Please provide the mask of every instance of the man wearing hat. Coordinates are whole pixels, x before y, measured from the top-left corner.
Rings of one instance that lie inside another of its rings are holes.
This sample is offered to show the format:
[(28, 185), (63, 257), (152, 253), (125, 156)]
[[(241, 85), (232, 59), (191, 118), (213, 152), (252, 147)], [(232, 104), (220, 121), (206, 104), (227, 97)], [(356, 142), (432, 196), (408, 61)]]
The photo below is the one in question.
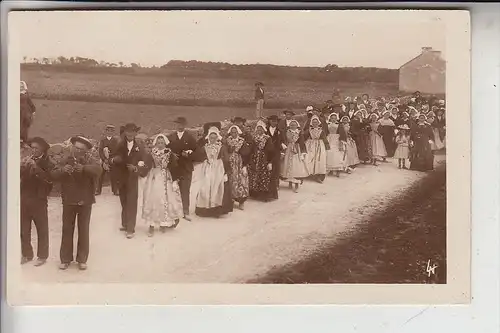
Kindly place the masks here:
[(275, 152), (282, 152), (282, 154), (277, 153), (273, 154), (271, 175), (269, 195), (270, 199), (278, 199), (278, 192), (280, 177), (281, 167), (281, 156), (287, 147), (285, 143), (285, 132), (280, 130), (278, 126), (278, 122), (279, 120), (277, 115), (271, 115), (268, 119), (268, 124), (267, 133), (270, 137)]
[(145, 163), (146, 157), (145, 147), (136, 139), (137, 133), (141, 128), (132, 123), (128, 123), (123, 128), (123, 139), (120, 143), (117, 148), (116, 154), (109, 159), (110, 163), (115, 169), (118, 179), (120, 202), (122, 207), (121, 220), (121, 226), (120, 230), (126, 232), (126, 238), (134, 238), (137, 215), (138, 205), (138, 188), (139, 176), (145, 172), (150, 166)]
[(92, 207), (95, 202), (95, 183), (102, 170), (100, 166), (92, 160), (89, 151), (93, 145), (88, 139), (82, 136), (75, 136), (70, 139), (72, 144), (70, 156), (64, 159), (52, 172), (52, 177), (61, 182), (62, 198), (63, 209), (62, 216), (62, 238), (60, 252), (60, 270), (66, 270), (74, 259), (73, 248), (73, 242), (75, 224), (77, 221), (78, 234), (77, 251), (76, 260), (81, 271), (87, 269), (87, 261), (89, 253), (89, 229)]
[(32, 222), (34, 222), (37, 232), (37, 260), (34, 266), (41, 266), (46, 262), (49, 252), (49, 235), (48, 222), (47, 199), (52, 189), (51, 173), (54, 166), (48, 157), (47, 152), (50, 146), (43, 138), (35, 137), (28, 141), (33, 154), (21, 161), (21, 177), (20, 181), (21, 199), (21, 215), (20, 222), (21, 250), (22, 256), (21, 263), (23, 264), (33, 260), (34, 256), (33, 249), (31, 243), (31, 234)]
[(258, 81), (255, 85), (256, 89), (255, 91), (256, 111), (256, 119), (261, 119), (259, 118), (263, 117), (264, 97), (263, 83)]
[(287, 130), (290, 123), (293, 119), (293, 116), (296, 114), (292, 111), (290, 110), (286, 110), (282, 113), (284, 114), (284, 119), (281, 119), (278, 124), (278, 127), (282, 133), (286, 133), (286, 129)]
[(177, 127), (176, 131), (168, 136), (170, 143), (169, 147), (178, 158), (178, 164), (179, 178), (178, 182), (181, 195), (184, 213), (184, 219), (191, 221), (189, 214), (190, 210), (190, 192), (192, 176), (192, 173), (194, 169), (193, 164), (193, 153), (197, 147), (196, 139), (186, 131), (187, 121), (185, 117), (178, 117), (175, 121)]
[(116, 175), (115, 168), (110, 164), (109, 160), (116, 152), (119, 142), (118, 138), (115, 137), (115, 126), (111, 125), (107, 125), (105, 129), (103, 137), (99, 144), (99, 154), (103, 171), (100, 176), (98, 182), (96, 191), (96, 195), (100, 195), (102, 191), (102, 188), (105, 175), (108, 174), (110, 180), (112, 192), (114, 195), (118, 195), (118, 183)]

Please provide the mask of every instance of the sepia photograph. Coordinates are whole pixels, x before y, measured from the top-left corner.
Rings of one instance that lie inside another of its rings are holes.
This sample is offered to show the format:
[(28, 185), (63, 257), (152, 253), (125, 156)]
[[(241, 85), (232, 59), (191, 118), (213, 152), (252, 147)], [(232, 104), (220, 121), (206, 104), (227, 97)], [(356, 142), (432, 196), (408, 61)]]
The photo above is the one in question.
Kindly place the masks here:
[[(470, 35), (468, 14), (458, 11), (339, 10), (329, 11), (57, 11), (17, 12), (9, 14), (9, 97), (9, 115), (19, 127), (9, 127), (9, 189), (8, 274), (18, 302), (62, 302), (77, 286), (98, 285), (105, 289), (125, 283), (138, 294), (147, 283), (196, 290), (196, 286), (230, 284), (232, 297), (247, 286), (308, 288), (311, 284), (325, 288), (376, 285), (415, 288), (422, 286), (430, 296), (440, 285), (459, 299), (469, 298), (470, 253), (470, 102), (469, 79)], [(29, 285), (41, 292), (44, 286), (59, 288), (30, 299)], [(364, 288), (355, 298), (371, 293)]]

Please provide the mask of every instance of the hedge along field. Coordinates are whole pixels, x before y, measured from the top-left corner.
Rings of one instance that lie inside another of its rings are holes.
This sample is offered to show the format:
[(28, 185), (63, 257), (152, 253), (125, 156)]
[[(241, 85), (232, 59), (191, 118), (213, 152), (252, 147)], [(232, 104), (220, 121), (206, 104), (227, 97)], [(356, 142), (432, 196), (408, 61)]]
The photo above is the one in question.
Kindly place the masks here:
[[(52, 100), (120, 103), (158, 105), (198, 106), (254, 107), (254, 80), (244, 79), (240, 80), (216, 78), (211, 79), (199, 78), (161, 77), (156, 76), (117, 74), (73, 73), (39, 70), (22, 70), (21, 79), (27, 82), (30, 93), (33, 98)], [(395, 95), (398, 91), (397, 83), (392, 84), (382, 83), (341, 83), (337, 84), (331, 83), (307, 81), (293, 81), (265, 80), (266, 98), (265, 109), (296, 108), (301, 109), (308, 105), (322, 105), (326, 99), (330, 99), (334, 88), (340, 89), (342, 95), (360, 95), (365, 92), (373, 96)]]

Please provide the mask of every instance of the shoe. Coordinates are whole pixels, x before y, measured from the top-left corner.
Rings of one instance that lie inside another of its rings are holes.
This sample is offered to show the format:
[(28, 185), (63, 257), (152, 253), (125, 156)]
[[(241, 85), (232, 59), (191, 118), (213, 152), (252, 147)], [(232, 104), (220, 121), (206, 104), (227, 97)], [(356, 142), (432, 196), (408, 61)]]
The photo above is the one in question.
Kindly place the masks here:
[(238, 209), (239, 208), (240, 210), (244, 210), (244, 202), (243, 202), (239, 203)]
[(176, 228), (180, 222), (180, 219), (175, 219), (174, 224), (171, 228)]
[(122, 231), (126, 231), (127, 230), (126, 227), (120, 227), (120, 229), (118, 230)]
[(154, 227), (152, 226), (150, 226), (148, 230), (148, 237), (152, 237), (154, 234)]
[(21, 260), (21, 265), (23, 265), (27, 263), (32, 261), (33, 259), (34, 258), (22, 257)]
[(164, 226), (160, 226), (160, 232), (165, 233), (167, 231), (168, 227)]
[(191, 217), (187, 214), (185, 216), (184, 214), (184, 219), (188, 221), (192, 221)]
[(44, 265), (46, 263), (47, 259), (42, 259), (38, 258), (34, 264), (34, 266), (38, 267)]
[(79, 270), (87, 270), (88, 267), (86, 263), (78, 263), (78, 266)]
[(402, 168), (406, 170), (408, 170), (408, 167), (404, 166)]
[(134, 233), (127, 233), (126, 236), (127, 239), (132, 239), (134, 237)]
[(69, 268), (70, 264), (68, 263), (62, 263), (59, 265), (59, 269), (62, 270), (67, 270)]

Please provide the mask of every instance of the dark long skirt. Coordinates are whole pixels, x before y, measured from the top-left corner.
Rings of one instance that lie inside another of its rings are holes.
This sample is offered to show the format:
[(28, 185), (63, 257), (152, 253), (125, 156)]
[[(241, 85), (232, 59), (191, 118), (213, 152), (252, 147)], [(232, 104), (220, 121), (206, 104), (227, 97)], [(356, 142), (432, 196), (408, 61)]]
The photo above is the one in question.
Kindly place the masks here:
[(271, 172), (267, 168), (267, 164), (266, 157), (263, 151), (259, 150), (253, 153), (253, 155), (248, 166), (249, 182), (249, 193), (250, 197), (257, 200), (266, 201), (271, 197)]
[(231, 183), (230, 179), (224, 183), (224, 191), (222, 205), (217, 207), (207, 208), (195, 207), (195, 215), (202, 217), (218, 217), (233, 211), (233, 207), (232, 190)]
[(372, 157), (372, 153), (369, 135), (367, 132), (361, 132), (353, 139), (355, 140), (358, 153), (359, 160), (362, 161), (367, 161), (371, 159)]
[(431, 149), (431, 145), (427, 141), (423, 140), (418, 140), (420, 141), (415, 142), (415, 146), (411, 149), (410, 154), (410, 169), (418, 171), (429, 171), (434, 169), (434, 157), (433, 153)]

